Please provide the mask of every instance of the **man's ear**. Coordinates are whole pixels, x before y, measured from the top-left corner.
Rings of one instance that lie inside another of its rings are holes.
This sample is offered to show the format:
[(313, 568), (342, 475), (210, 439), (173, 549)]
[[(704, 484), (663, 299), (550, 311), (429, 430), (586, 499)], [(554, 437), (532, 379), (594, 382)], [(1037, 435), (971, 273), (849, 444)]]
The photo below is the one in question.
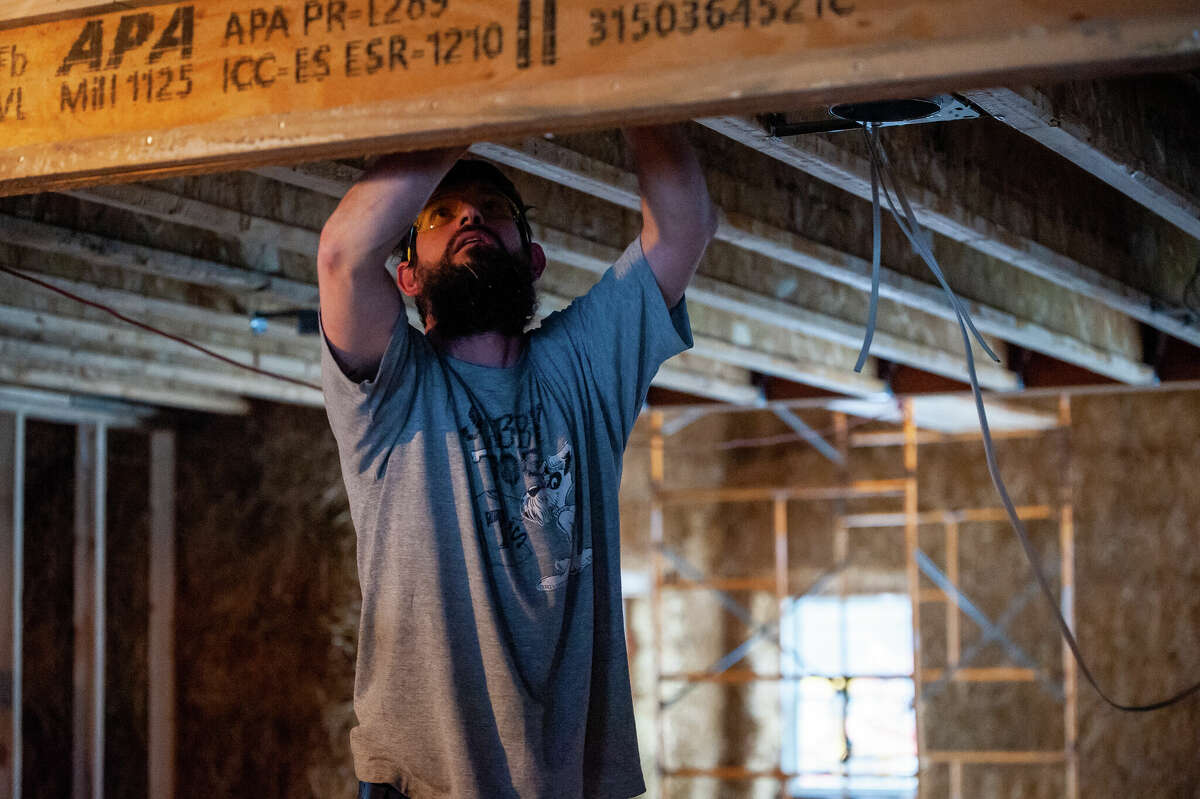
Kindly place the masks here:
[(416, 275), (415, 265), (408, 261), (401, 261), (398, 266), (397, 273), (397, 284), (401, 292), (407, 296), (414, 297), (419, 293), (420, 287), (419, 281)]
[(540, 278), (546, 267), (547, 261), (545, 253), (540, 244), (534, 243), (530, 243), (530, 268), (532, 276), (535, 281)]

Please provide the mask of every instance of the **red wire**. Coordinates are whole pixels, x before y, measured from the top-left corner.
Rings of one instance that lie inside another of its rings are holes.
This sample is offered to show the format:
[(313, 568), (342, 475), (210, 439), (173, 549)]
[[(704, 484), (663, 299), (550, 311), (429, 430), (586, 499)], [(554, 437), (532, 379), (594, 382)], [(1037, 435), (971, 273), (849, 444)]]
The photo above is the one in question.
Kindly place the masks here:
[(265, 376), (320, 391), (321, 386), (266, 370), (236, 361), (179, 336), (167, 332), (126, 316), (111, 308), (77, 295), (34, 277), (0, 264), (0, 271), (30, 282), (80, 303), (96, 308), (109, 314), (122, 321), (152, 333), (159, 335), (196, 350), (206, 355), (233, 366)]

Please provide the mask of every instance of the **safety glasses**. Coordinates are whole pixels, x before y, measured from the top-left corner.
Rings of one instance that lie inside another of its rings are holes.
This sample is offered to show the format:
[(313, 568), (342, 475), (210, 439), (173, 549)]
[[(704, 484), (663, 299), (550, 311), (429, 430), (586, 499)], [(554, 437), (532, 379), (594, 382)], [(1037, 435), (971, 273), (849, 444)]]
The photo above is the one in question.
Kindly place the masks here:
[(475, 188), (444, 193), (433, 197), (418, 216), (414, 226), (416, 233), (434, 230), (461, 218), (468, 210), (472, 210), (482, 218), (484, 224), (492, 225), (519, 219), (521, 213), (512, 200), (500, 192), (484, 188)]

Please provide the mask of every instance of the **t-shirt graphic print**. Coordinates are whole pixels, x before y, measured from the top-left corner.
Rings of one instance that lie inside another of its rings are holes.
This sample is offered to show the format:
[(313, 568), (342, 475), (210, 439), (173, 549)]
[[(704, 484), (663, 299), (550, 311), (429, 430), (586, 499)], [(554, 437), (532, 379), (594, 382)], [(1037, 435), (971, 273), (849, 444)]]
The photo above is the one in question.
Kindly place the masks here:
[(592, 548), (582, 546), (584, 537), (575, 535), (575, 460), (570, 442), (560, 436), (557, 451), (546, 457), (541, 456), (537, 442), (546, 440), (544, 407), (538, 404), (494, 418), (488, 418), (473, 400), (466, 421), (459, 431), (469, 462), (476, 467), (479, 490), (475, 495), (476, 513), (491, 536), (504, 566), (517, 566), (535, 554), (532, 542), (537, 540), (549, 551), (552, 562), (551, 574), (543, 566), (538, 588), (543, 591), (554, 591), (592, 563)]

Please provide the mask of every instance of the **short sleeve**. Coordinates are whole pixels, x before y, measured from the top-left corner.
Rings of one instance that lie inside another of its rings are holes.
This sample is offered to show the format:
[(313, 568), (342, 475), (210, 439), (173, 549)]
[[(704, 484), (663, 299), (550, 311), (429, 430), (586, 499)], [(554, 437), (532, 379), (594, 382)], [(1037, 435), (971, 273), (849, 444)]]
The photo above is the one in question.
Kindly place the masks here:
[(644, 402), (652, 379), (664, 361), (692, 347), (693, 342), (685, 299), (669, 310), (638, 239), (633, 241), (593, 288), (562, 311), (547, 318), (543, 324), (544, 333), (548, 340), (582, 353), (595, 388), (619, 414), (622, 441), (628, 436)]
[[(411, 406), (417, 389), (414, 364), (420, 333), (409, 324), (406, 315), (400, 314), (394, 327), (387, 348), (373, 377), (362, 381), (356, 381), (346, 376), (333, 354), (322, 328), (322, 383), (326, 409), (331, 428), (344, 454), (357, 450), (374, 451), (378, 443), (374, 439), (387, 433), (383, 430), (399, 421), (388, 417), (397, 416)], [(360, 470), (364, 464), (358, 464), (355, 471)]]

